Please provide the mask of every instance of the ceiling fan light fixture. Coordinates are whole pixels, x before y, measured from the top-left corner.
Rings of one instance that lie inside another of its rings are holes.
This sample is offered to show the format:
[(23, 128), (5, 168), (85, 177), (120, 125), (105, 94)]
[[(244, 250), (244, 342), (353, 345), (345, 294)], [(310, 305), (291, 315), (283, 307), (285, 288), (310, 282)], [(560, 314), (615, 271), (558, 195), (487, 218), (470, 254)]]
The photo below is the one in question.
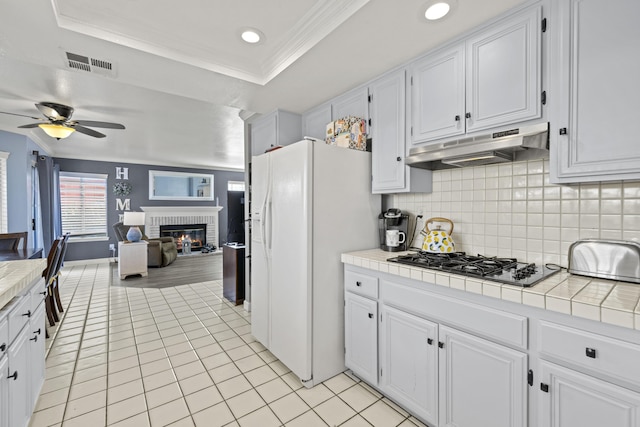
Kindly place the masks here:
[(51, 137), (58, 139), (63, 139), (69, 137), (75, 130), (74, 128), (62, 125), (56, 124), (39, 124), (38, 127), (40, 127), (45, 133)]

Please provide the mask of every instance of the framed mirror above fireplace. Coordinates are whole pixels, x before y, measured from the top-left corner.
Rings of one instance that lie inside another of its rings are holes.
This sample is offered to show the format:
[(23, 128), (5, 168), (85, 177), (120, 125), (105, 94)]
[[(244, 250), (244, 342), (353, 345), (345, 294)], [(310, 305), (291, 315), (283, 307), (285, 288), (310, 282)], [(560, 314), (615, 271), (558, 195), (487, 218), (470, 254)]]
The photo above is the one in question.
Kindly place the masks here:
[(210, 174), (191, 173), (149, 170), (149, 200), (175, 200), (180, 201), (193, 200), (210, 201), (214, 200), (214, 176)]

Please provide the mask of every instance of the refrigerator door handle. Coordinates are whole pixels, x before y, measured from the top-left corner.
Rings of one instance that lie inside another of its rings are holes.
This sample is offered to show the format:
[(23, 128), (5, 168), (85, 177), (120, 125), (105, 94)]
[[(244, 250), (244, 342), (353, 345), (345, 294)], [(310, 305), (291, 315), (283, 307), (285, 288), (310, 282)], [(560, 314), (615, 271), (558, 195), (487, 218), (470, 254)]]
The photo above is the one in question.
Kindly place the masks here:
[(267, 194), (266, 194), (262, 203), (262, 204), (259, 215), (260, 221), (260, 236), (262, 244), (265, 245), (266, 243), (265, 237), (266, 239), (265, 223), (267, 219), (266, 216), (266, 208), (267, 202), (269, 195), (269, 190), (267, 190)]
[(270, 251), (272, 247), (272, 223), (273, 225), (272, 216), (272, 203), (270, 199), (267, 204), (267, 208), (266, 210), (267, 214), (267, 218), (265, 222), (265, 226), (266, 232), (265, 231), (266, 238), (265, 245), (268, 249)]

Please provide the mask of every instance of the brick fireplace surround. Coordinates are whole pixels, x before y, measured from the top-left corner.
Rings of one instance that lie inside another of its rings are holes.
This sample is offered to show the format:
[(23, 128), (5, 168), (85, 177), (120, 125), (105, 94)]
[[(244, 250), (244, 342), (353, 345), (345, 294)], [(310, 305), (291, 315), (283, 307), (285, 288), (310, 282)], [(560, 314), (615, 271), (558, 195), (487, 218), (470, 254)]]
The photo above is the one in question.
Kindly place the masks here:
[(167, 225), (194, 224), (207, 224), (206, 237), (207, 243), (219, 247), (218, 214), (222, 207), (214, 206), (190, 206), (186, 207), (176, 206), (150, 206), (148, 207), (141, 207), (141, 210), (145, 212), (145, 231), (149, 238), (160, 237), (160, 225)]

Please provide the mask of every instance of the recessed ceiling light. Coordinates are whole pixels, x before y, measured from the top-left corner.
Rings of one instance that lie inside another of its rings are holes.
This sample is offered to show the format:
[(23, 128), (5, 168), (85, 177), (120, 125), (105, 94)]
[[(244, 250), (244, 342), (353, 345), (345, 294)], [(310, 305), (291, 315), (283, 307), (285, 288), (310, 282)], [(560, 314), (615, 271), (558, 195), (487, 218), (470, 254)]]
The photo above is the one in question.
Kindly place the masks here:
[(253, 44), (260, 42), (262, 38), (260, 32), (256, 30), (252, 29), (247, 29), (243, 31), (242, 30), (241, 37), (244, 41), (248, 43)]
[(448, 14), (451, 8), (450, 4), (446, 2), (439, 1), (428, 6), (424, 14), (425, 18), (428, 20), (437, 20), (442, 18)]

